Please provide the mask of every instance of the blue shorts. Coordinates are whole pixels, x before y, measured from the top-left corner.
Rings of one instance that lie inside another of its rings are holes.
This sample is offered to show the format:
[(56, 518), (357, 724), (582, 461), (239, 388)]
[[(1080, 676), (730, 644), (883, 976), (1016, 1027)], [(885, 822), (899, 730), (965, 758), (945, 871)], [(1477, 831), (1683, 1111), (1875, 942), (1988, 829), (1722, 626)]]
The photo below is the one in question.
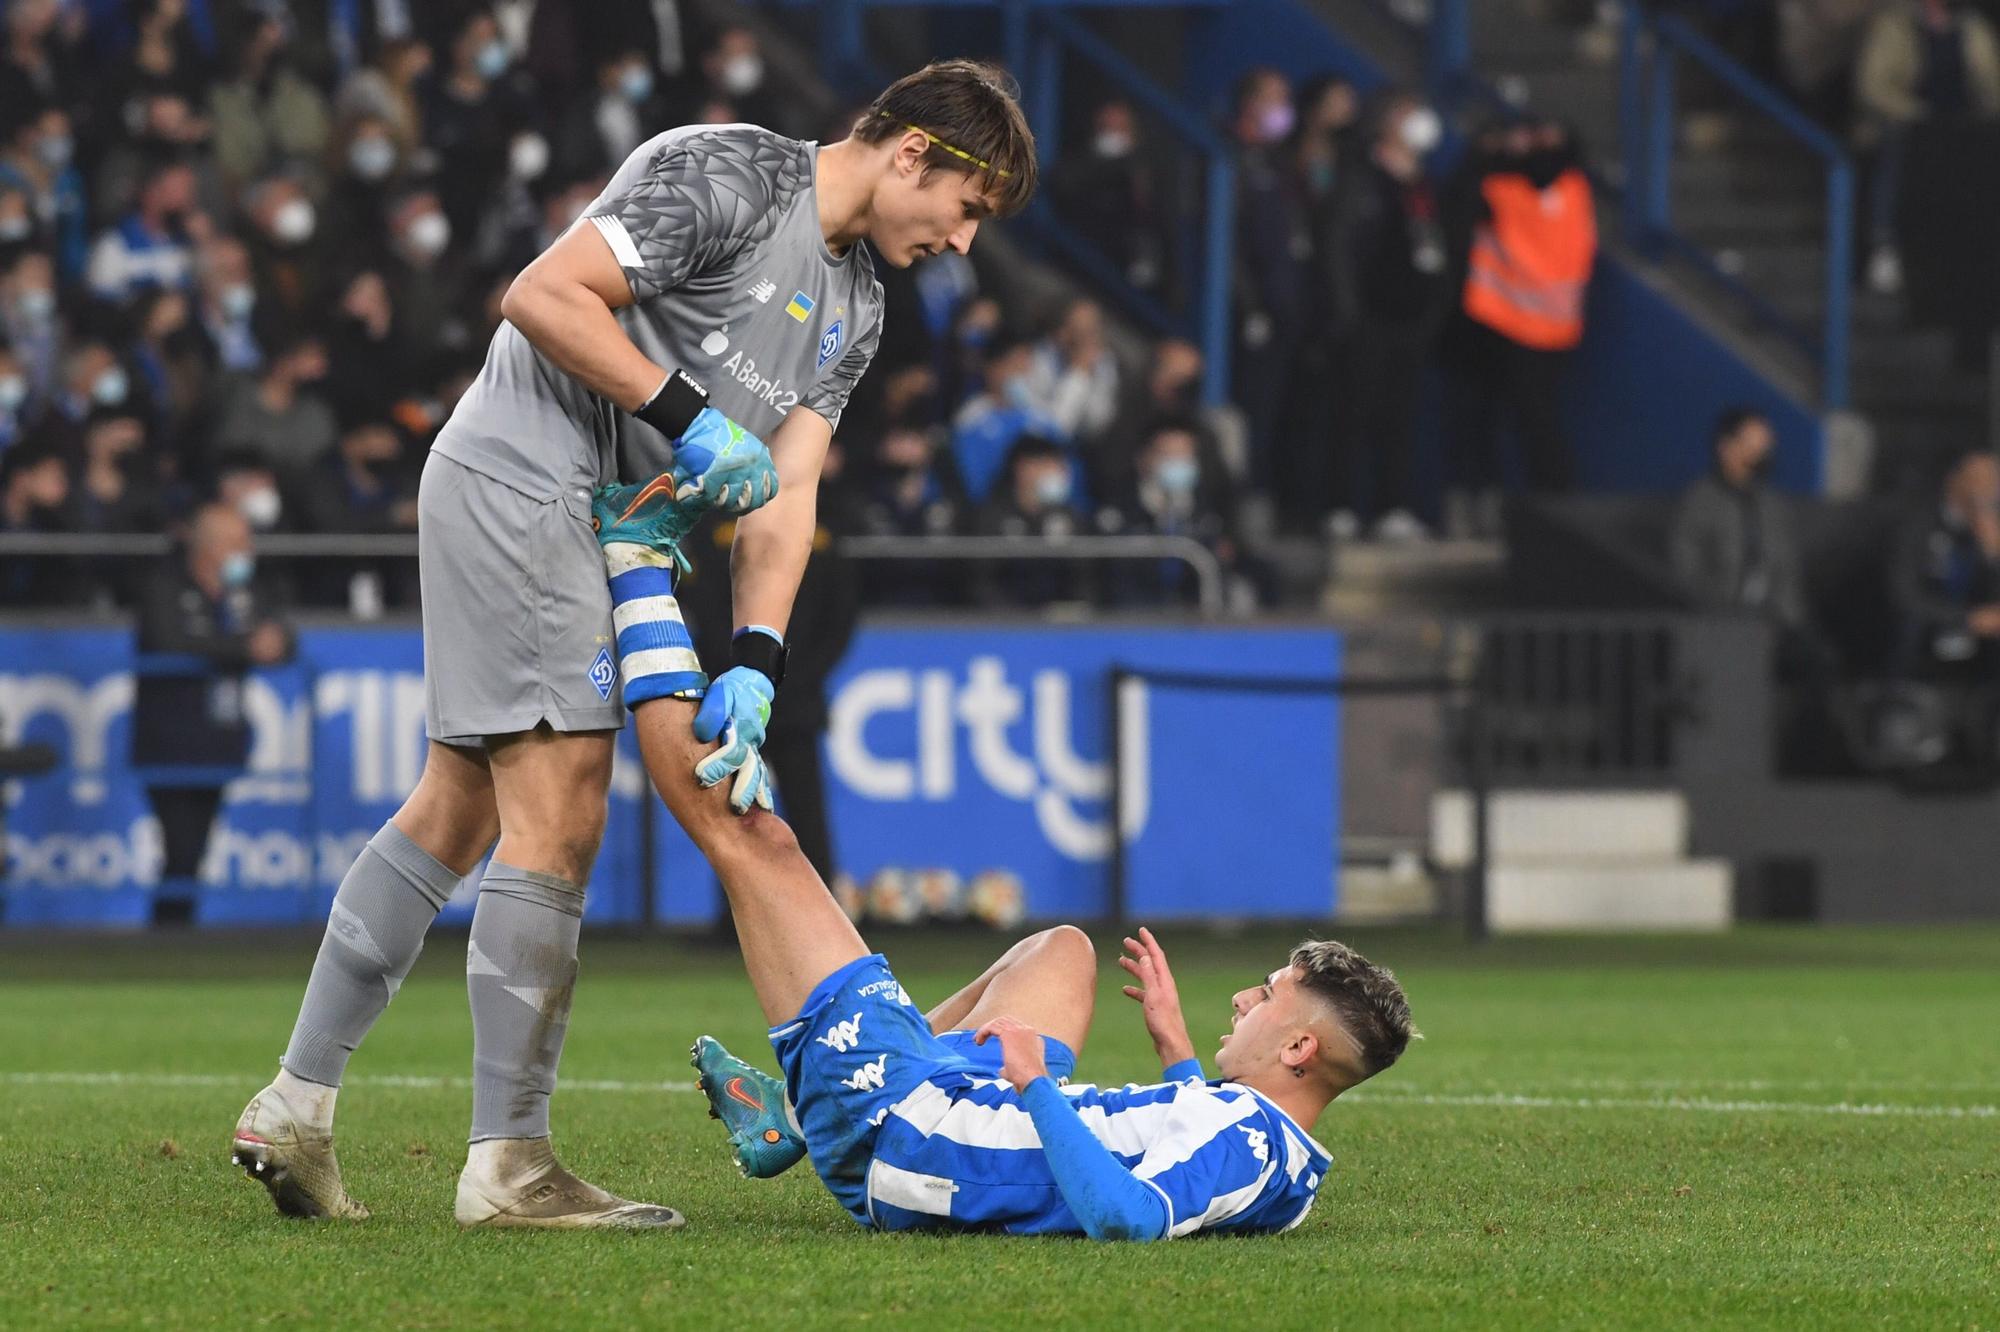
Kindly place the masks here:
[[(974, 1046), (971, 1031), (933, 1034), (926, 1019), (878, 953), (853, 961), (818, 983), (794, 1020), (769, 1031), (814, 1168), (835, 1198), (862, 1224), (868, 1224), (866, 1180), (878, 1129), (892, 1107), (927, 1082), (954, 1088), (998, 1076), (1003, 1055), (997, 1042)], [(1074, 1074), (1075, 1054), (1063, 1042), (1045, 1037), (1045, 1056), (1051, 1076), (1062, 1082)]]

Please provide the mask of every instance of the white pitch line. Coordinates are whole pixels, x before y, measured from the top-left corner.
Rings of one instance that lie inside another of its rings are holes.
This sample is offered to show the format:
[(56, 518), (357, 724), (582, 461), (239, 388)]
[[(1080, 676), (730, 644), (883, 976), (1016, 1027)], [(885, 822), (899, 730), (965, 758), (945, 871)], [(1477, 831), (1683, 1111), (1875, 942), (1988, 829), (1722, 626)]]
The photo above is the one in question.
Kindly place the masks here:
[[(1573, 1097), (1494, 1092), (1438, 1093), (1383, 1087), (1353, 1091), (1346, 1099), (1359, 1103), (1517, 1109), (1657, 1110), (1718, 1114), (1811, 1114), (1877, 1118), (2000, 1119), (2000, 1105), (1968, 1106), (1849, 1102), (1827, 1103), (1707, 1099), (1702, 1097)], [(48, 1072), (0, 1072), (0, 1085), (60, 1085), (245, 1087), (255, 1083), (256, 1075), (52, 1071)], [(686, 1093), (698, 1090), (694, 1082), (578, 1079), (560, 1081), (558, 1090), (615, 1093)], [(471, 1087), (470, 1078), (377, 1075), (348, 1078), (345, 1085), (460, 1091)]]
[(1793, 1102), (1730, 1100), (1682, 1097), (1633, 1098), (1629, 1097), (1561, 1097), (1498, 1093), (1469, 1094), (1401, 1093), (1386, 1088), (1351, 1093), (1348, 1099), (1384, 1105), (1399, 1104), (1534, 1109), (1584, 1109), (1661, 1110), (1729, 1114), (1814, 1114), (1847, 1116), (1964, 1119), (1988, 1119), (2000, 1117), (2000, 1105), (1955, 1106), (1841, 1102), (1829, 1104)]

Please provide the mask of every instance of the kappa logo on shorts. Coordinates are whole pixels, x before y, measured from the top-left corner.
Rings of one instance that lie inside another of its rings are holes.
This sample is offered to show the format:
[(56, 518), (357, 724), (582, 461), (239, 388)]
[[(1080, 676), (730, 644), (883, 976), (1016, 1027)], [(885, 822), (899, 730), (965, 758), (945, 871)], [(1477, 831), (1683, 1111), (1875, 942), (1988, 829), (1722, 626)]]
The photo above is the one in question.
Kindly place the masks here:
[(836, 319), (834, 323), (825, 331), (820, 340), (816, 368), (821, 368), (839, 352), (844, 328), (844, 320)]
[(817, 1042), (837, 1053), (845, 1054), (857, 1045), (863, 1015), (857, 1011), (850, 1019), (835, 1022), (825, 1034), (816, 1038)]
[(587, 673), (589, 680), (596, 689), (602, 699), (608, 701), (617, 678), (617, 667), (608, 648), (601, 646)]
[(888, 1055), (885, 1053), (857, 1068), (851, 1076), (841, 1080), (843, 1085), (850, 1089), (860, 1091), (878, 1090), (883, 1088), (885, 1084), (884, 1072)]

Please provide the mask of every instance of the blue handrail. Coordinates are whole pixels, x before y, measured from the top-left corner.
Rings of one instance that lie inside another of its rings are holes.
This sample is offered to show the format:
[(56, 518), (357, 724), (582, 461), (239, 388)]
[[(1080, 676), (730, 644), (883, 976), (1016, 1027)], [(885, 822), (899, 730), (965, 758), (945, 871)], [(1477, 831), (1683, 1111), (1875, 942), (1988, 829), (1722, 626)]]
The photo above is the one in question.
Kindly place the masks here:
[(1828, 172), (1824, 304), (1818, 338), (1802, 335), (1759, 294), (1723, 274), (1704, 253), (1701, 267), (1735, 287), (1759, 315), (1795, 340), (1819, 362), (1822, 404), (1830, 410), (1847, 406), (1849, 387), (1850, 291), (1853, 241), (1855, 168), (1845, 148), (1819, 125), (1675, 15), (1648, 15), (1637, 0), (1627, 0), (1622, 15), (1620, 113), (1628, 180), (1624, 198), (1628, 223), (1637, 239), (1685, 251), (1700, 251), (1672, 228), (1670, 187), (1677, 105), (1676, 59), (1684, 55), (1699, 64), (1708, 74), (1824, 161)]

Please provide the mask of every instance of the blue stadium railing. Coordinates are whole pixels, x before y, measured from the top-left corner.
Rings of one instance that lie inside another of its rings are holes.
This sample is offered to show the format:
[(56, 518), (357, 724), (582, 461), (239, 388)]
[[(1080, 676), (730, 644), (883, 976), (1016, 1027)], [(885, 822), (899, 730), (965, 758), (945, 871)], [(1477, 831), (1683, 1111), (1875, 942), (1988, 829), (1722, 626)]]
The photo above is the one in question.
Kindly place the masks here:
[(862, 17), (868, 8), (992, 10), (1000, 20), (1002, 60), (1022, 83), (1025, 112), (1038, 143), (1045, 168), (1061, 156), (1060, 124), (1065, 56), (1087, 65), (1166, 130), (1201, 164), (1202, 208), (1194, 298), (1188, 315), (1177, 314), (1131, 284), (1108, 257), (1038, 201), (1023, 220), (1036, 239), (1060, 254), (1154, 332), (1189, 337), (1201, 347), (1204, 359), (1203, 397), (1210, 402), (1225, 401), (1230, 381), (1231, 269), (1235, 223), (1235, 171), (1233, 154), (1220, 135), (1178, 99), (1066, 11), (1090, 8), (1151, 8), (1184, 11), (1205, 7), (1199, 0), (775, 0), (785, 7), (815, 6), (820, 18), (819, 59), (828, 84), (848, 92), (871, 91), (885, 81), (869, 60)]
[[(1786, 337), (1819, 365), (1822, 407), (1831, 410), (1847, 406), (1855, 183), (1855, 165), (1842, 145), (1779, 92), (1764, 83), (1677, 16), (1647, 13), (1639, 3), (1627, 1), (1623, 12), (1620, 61), (1621, 127), (1628, 178), (1624, 201), (1626, 220), (1636, 242), (1678, 252), (1743, 301), (1760, 321)], [(1694, 61), (1713, 79), (1824, 162), (1827, 171), (1823, 308), (1818, 332), (1803, 328), (1755, 289), (1721, 267), (1714, 256), (1673, 226), (1670, 206), (1677, 105), (1677, 68), (1681, 57)]]

